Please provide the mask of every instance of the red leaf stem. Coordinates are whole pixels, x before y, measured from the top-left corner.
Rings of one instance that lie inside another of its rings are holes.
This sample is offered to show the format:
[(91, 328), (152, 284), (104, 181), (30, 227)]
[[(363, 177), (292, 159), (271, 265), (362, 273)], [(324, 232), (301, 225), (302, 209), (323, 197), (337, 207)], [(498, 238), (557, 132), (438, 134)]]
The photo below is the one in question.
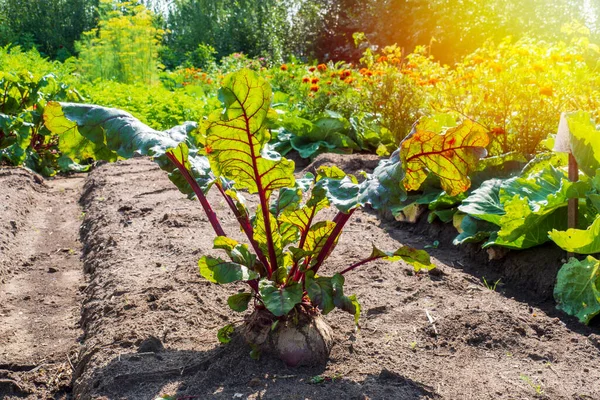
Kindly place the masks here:
[(346, 223), (348, 222), (352, 215), (356, 211), (356, 207), (347, 213), (339, 212), (334, 219), (336, 223), (335, 227), (332, 231), (318, 256), (315, 265), (310, 269), (316, 274), (318, 270), (322, 264), (329, 255), (332, 250)]
[(178, 161), (175, 156), (168, 152), (167, 151), (167, 156), (172, 163), (176, 166), (193, 190), (201, 204), (217, 236), (227, 236), (224, 231), (215, 213), (208, 202), (204, 194), (198, 184), (188, 171), (187, 168)]

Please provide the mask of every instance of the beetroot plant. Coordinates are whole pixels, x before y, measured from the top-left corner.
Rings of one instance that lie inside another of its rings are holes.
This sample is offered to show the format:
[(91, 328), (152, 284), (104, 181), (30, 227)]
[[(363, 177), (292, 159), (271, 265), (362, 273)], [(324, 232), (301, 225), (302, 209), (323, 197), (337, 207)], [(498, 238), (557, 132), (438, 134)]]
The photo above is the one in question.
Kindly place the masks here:
[[(213, 247), (223, 250), (227, 257), (219, 258), (204, 256), (199, 261), (200, 275), (217, 285), (245, 281), (248, 291), (232, 295), (227, 302), (234, 311), (245, 312), (251, 303), (254, 311), (247, 316), (241, 332), (255, 351), (274, 352), (290, 365), (313, 364), (327, 359), (332, 343), (332, 333), (322, 316), (337, 308), (352, 314), (357, 322), (361, 311), (357, 298), (344, 293), (345, 274), (373, 260), (404, 260), (419, 270), (432, 268), (428, 253), (408, 247), (402, 247), (392, 252), (386, 252), (374, 247), (370, 255), (360, 260), (349, 260), (347, 267), (330, 276), (320, 274), (325, 262), (334, 249), (346, 224), (359, 207), (383, 196), (375, 175), (359, 183), (356, 178), (335, 167), (318, 169), (317, 173), (295, 178), (293, 162), (284, 158), (269, 146), (270, 132), (266, 127), (272, 96), (270, 84), (252, 71), (243, 70), (225, 77), (219, 96), (224, 108), (208, 116), (199, 127), (191, 123), (163, 132), (154, 131), (122, 111), (95, 106), (52, 102), (47, 108), (45, 118), (47, 127), (60, 135), (63, 147), (74, 160), (90, 156), (110, 160), (133, 157), (136, 153), (151, 156), (181, 190), (199, 200), (216, 234)], [(226, 234), (205, 195), (211, 189), (219, 192), (237, 219), (248, 243), (240, 243)], [(335, 206), (338, 214), (331, 220), (324, 219), (320, 211)], [(220, 340), (227, 341), (234, 327), (228, 326), (219, 331)], [(249, 208), (243, 195), (256, 195), (258, 205)]]

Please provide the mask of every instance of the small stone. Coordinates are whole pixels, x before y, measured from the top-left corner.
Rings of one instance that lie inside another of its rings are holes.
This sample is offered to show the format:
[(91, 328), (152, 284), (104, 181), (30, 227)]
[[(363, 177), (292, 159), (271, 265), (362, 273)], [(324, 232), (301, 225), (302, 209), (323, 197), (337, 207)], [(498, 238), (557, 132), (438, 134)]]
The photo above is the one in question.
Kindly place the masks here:
[(587, 373), (589, 372), (589, 368), (584, 368), (583, 371)]
[(58, 272), (58, 269), (55, 267), (49, 267), (47, 271), (49, 273), (54, 273)]

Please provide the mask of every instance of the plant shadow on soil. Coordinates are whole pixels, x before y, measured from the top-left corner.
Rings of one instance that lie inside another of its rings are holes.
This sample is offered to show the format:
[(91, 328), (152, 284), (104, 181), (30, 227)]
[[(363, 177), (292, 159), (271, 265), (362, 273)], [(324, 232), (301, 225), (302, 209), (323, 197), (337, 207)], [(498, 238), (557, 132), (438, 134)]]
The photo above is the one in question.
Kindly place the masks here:
[[(473, 284), (484, 285), (483, 277), (488, 282), (500, 282), (496, 290), (499, 294), (530, 306), (530, 313), (535, 306), (552, 318), (559, 318), (569, 330), (586, 336), (592, 333), (600, 333), (600, 318), (593, 319), (589, 326), (582, 325), (576, 318), (558, 310), (553, 297), (553, 289), (558, 271), (567, 258), (567, 253), (551, 243), (519, 251), (512, 251), (501, 248), (493, 249), (496, 259), (490, 260), (488, 252), (478, 243), (470, 243), (458, 246), (452, 243), (458, 233), (452, 224), (446, 224), (436, 219), (430, 223), (426, 212), (419, 216), (417, 223), (399, 222), (387, 213), (375, 210), (365, 206), (364, 211), (376, 218), (378, 226), (392, 238), (402, 243), (420, 248), (424, 246), (424, 240), (430, 244), (437, 241), (439, 246), (427, 249), (431, 256), (442, 262), (466, 273), (474, 277)], [(304, 171), (312, 171), (321, 166), (336, 166), (348, 173), (356, 175), (362, 170), (372, 173), (381, 158), (369, 155), (344, 156), (333, 154), (324, 154), (319, 156), (309, 165), (304, 167)], [(443, 271), (439, 276), (431, 275), (432, 280), (443, 279)]]
[(382, 398), (413, 399), (439, 399), (434, 389), (384, 368), (378, 375), (365, 375), (365, 379), (361, 382), (340, 376), (328, 376), (326, 365), (310, 367), (289, 368), (282, 361), (269, 357), (262, 357), (259, 361), (250, 359), (248, 347), (238, 335), (230, 343), (204, 352), (165, 349), (155, 352), (130, 353), (122, 354), (94, 372), (88, 381), (95, 395), (110, 398), (140, 398), (142, 394), (154, 397), (168, 395), (174, 398), (211, 398), (286, 399), (308, 398), (317, 399), (346, 398), (351, 399)]
[(439, 221), (428, 223), (426, 214), (415, 224), (380, 222), (380, 227), (393, 238), (404, 243), (418, 245), (425, 236), (432, 242), (438, 240), (439, 247), (428, 249), (429, 254), (445, 264), (450, 265), (472, 276), (474, 284), (485, 285), (484, 278), (489, 283), (498, 282), (498, 287), (491, 289), (506, 297), (528, 305), (532, 314), (535, 307), (551, 317), (560, 319), (569, 330), (586, 336), (592, 333), (600, 333), (600, 323), (597, 318), (588, 326), (581, 324), (576, 318), (558, 310), (553, 295), (553, 288), (557, 274), (566, 256), (565, 252), (550, 243), (533, 248), (519, 251), (506, 251), (500, 248), (501, 258), (496, 260), (488, 260), (489, 254), (478, 244), (455, 245), (451, 242), (457, 234), (456, 229), (450, 224), (444, 224)]

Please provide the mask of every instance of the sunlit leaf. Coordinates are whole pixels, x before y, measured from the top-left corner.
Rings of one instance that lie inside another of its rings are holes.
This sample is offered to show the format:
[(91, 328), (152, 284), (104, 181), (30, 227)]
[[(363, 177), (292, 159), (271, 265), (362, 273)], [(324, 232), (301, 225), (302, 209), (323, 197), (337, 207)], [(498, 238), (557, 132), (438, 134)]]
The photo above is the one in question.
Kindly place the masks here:
[(206, 126), (205, 148), (213, 170), (217, 175), (233, 180), (236, 189), (246, 189), (251, 193), (261, 192), (268, 199), (274, 190), (286, 187), (294, 187), (294, 163), (273, 152), (265, 152), (265, 146), (271, 138), (265, 126), (266, 118), (271, 102), (271, 88), (267, 81), (251, 70), (241, 70), (227, 76), (219, 93), (219, 97), (225, 108), (224, 112), (218, 111), (210, 116)]
[(439, 177), (443, 189), (450, 195), (456, 195), (469, 189), (470, 185), (469, 172), (475, 169), (478, 160), (486, 155), (485, 147), (490, 143), (485, 129), (472, 121), (467, 120), (457, 127), (449, 128), (442, 132), (431, 130), (439, 128), (439, 124), (432, 124), (429, 119), (424, 119), (416, 126), (416, 131), (401, 144), (401, 158), (405, 167), (406, 173), (404, 184), (407, 190), (417, 190), (430, 172)]
[(549, 234), (550, 239), (554, 241), (557, 245), (568, 252), (582, 254), (591, 254), (600, 253), (600, 216), (597, 216), (593, 224), (587, 230), (575, 229), (569, 229), (565, 231), (560, 231), (556, 229), (552, 230)]
[(203, 256), (198, 263), (201, 276), (213, 283), (224, 284), (240, 281), (247, 281), (257, 279), (260, 277), (256, 272), (252, 271), (245, 266), (237, 263), (207, 256)]

